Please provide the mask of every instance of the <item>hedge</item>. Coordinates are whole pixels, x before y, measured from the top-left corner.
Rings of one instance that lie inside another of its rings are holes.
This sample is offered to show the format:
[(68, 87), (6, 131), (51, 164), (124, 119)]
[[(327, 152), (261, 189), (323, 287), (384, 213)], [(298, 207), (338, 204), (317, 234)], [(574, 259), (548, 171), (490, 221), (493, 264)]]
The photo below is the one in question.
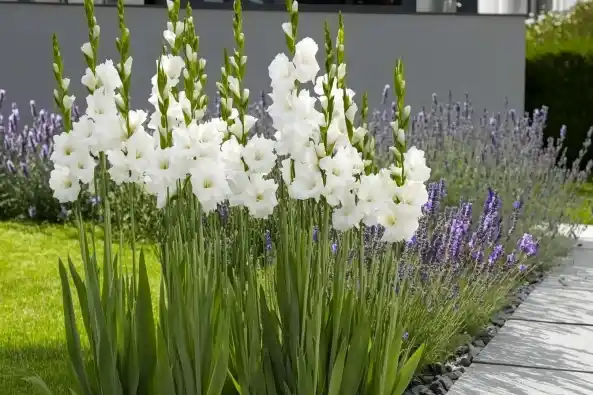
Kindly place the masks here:
[[(557, 138), (563, 125), (567, 126), (567, 138), (566, 142), (568, 159), (572, 161), (577, 158), (583, 142), (589, 129), (593, 124), (593, 41), (580, 39), (561, 42), (556, 42), (546, 45), (528, 46), (528, 54), (526, 64), (526, 98), (525, 109), (530, 112), (545, 105), (550, 108), (545, 132), (547, 137), (552, 136)], [(590, 146), (582, 165), (584, 166), (589, 159), (593, 159), (593, 151)]]

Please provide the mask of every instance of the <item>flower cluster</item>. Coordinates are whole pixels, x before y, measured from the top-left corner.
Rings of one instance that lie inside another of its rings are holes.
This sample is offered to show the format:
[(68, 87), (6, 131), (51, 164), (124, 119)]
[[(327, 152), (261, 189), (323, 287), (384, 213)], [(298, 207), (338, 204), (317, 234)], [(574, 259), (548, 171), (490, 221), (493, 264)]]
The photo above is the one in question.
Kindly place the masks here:
[[(393, 242), (409, 239), (417, 228), (423, 205), (429, 198), (424, 183), (431, 177), (423, 152), (414, 147), (405, 150), (404, 128), (410, 114), (409, 106), (404, 108), (392, 125), (399, 144), (392, 148), (396, 161), (391, 167), (372, 172), (360, 144), (367, 133), (365, 127), (353, 127), (357, 107), (353, 100), (354, 92), (345, 86), (346, 64), (331, 65), (322, 77), (316, 58), (319, 46), (309, 37), (294, 44), (292, 60), (284, 54), (278, 54), (269, 67), (272, 103), (267, 110), (275, 130), (275, 140), (261, 136), (247, 137), (257, 119), (246, 113), (249, 91), (241, 86), (246, 57), (242, 53), (243, 33), (234, 31), (238, 49), (233, 56), (225, 56), (222, 79), (217, 85), (221, 93), (219, 117), (204, 119), (205, 103), (202, 92), (205, 60), (197, 58), (197, 45), (185, 29), (194, 28), (191, 16), (181, 23), (175, 15), (175, 4), (169, 4), (170, 21), (164, 35), (171, 51), (157, 59), (157, 73), (152, 79), (152, 94), (149, 101), (154, 107), (152, 114), (127, 109), (125, 82), (131, 73), (132, 57), (125, 58), (118, 66), (109, 60), (95, 66), (93, 41), (82, 46), (82, 50), (89, 65), (81, 82), (89, 89), (86, 113), (73, 123), (71, 130), (54, 137), (55, 150), (51, 158), (55, 165), (49, 182), (60, 202), (76, 201), (82, 185), (93, 186), (95, 166), (104, 152), (108, 160), (110, 177), (118, 184), (137, 183), (157, 197), (157, 206), (162, 208), (188, 179), (202, 209), (207, 213), (226, 201), (232, 206), (244, 206), (254, 218), (265, 218), (271, 215), (278, 202), (276, 194), (279, 186), (271, 176), (279, 156), (283, 158), (280, 170), (290, 198), (322, 200), (334, 208), (332, 222), (336, 230), (343, 231), (365, 225), (382, 225), (384, 241)], [(53, 67), (62, 88), (55, 91), (56, 100), (68, 111), (74, 99), (66, 93), (70, 80), (61, 76), (61, 65), (58, 61)], [(299, 84), (314, 82), (314, 96)], [(284, 23), (283, 28), (288, 38), (293, 39), (293, 28)], [(100, 32), (95, 20), (92, 32)]]
[[(531, 234), (525, 233), (514, 246), (509, 241), (513, 235), (522, 205), (520, 201), (515, 201), (513, 213), (506, 225), (500, 211), (502, 203), (500, 196), (494, 191), (488, 188), (488, 194), (478, 220), (474, 223), (473, 203), (465, 201), (460, 203), (458, 207), (447, 207), (442, 210), (437, 210), (446, 195), (443, 179), (439, 182), (428, 184), (430, 199), (423, 207), (425, 215), (421, 220), (419, 228), (413, 238), (406, 243), (406, 253), (411, 254), (417, 254), (426, 265), (439, 266), (446, 264), (458, 269), (468, 262), (472, 262), (482, 268), (492, 270), (500, 265), (504, 268), (509, 268), (537, 254), (539, 242)], [(527, 267), (523, 265), (519, 268), (523, 270)]]
[[(358, 227), (361, 222), (368, 226), (380, 225), (385, 228), (383, 239), (390, 242), (408, 239), (417, 227), (422, 205), (428, 198), (424, 183), (430, 176), (430, 170), (426, 165), (423, 152), (413, 147), (403, 154), (403, 167), (394, 165), (388, 169), (382, 169), (375, 173), (365, 171), (369, 166), (368, 160), (364, 160), (360, 143), (368, 132), (364, 127), (353, 128), (357, 107), (353, 100), (355, 92), (345, 86), (346, 65), (342, 63), (329, 68), (323, 76), (317, 76), (320, 68), (316, 60), (317, 45), (311, 38), (306, 38), (295, 44), (292, 60), (284, 54), (278, 54), (269, 67), (272, 91), (270, 95), (273, 103), (268, 110), (275, 130), (276, 152), (284, 158), (281, 166), (282, 178), (292, 198), (300, 200), (310, 199), (323, 200), (335, 208), (332, 219), (334, 228), (340, 231)], [(300, 84), (314, 83), (314, 96), (306, 89), (300, 89)], [(284, 27), (288, 40), (292, 39), (292, 29)], [(394, 121), (394, 131), (404, 134)]]
[[(20, 111), (15, 102), (11, 105), (10, 113), (5, 121), (4, 116), (0, 113), (0, 161), (10, 172), (15, 171), (17, 167), (20, 167), (25, 175), (27, 174), (29, 163), (35, 157), (42, 159), (49, 159), (49, 155), (53, 148), (53, 136), (62, 132), (63, 127), (61, 118), (59, 114), (49, 113), (45, 109), (38, 110), (36, 103), (32, 99), (29, 104), (32, 121), (31, 125), (23, 124)], [(6, 97), (6, 91), (0, 88), (0, 110)]]

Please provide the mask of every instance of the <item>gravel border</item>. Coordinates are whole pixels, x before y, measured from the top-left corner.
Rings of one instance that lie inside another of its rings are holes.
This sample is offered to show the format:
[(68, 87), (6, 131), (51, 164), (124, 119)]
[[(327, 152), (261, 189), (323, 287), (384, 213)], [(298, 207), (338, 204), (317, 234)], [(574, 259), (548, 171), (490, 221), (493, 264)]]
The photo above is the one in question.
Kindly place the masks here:
[(556, 267), (552, 267), (548, 271), (535, 270), (526, 277), (523, 285), (519, 286), (509, 299), (508, 303), (490, 319), (490, 324), (469, 342), (457, 348), (454, 357), (444, 363), (431, 364), (424, 368), (419, 375), (413, 378), (404, 395), (444, 395), (450, 390), (456, 380), (460, 378), (476, 357), (494, 337), (523, 301), (524, 302), (537, 285), (542, 282), (547, 274)]

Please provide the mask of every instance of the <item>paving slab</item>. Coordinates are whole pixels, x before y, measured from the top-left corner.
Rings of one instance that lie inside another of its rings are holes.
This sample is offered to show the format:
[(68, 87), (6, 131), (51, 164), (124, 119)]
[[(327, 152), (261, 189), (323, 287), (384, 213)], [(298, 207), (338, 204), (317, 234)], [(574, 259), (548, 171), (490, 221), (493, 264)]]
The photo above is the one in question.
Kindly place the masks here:
[(592, 291), (569, 288), (545, 287), (538, 287), (532, 292), (527, 300), (519, 306), (510, 319), (512, 320), (543, 321), (548, 322), (587, 325), (593, 326), (593, 287)]
[(576, 248), (586, 249), (589, 250), (593, 250), (593, 240), (581, 240), (579, 239), (578, 243), (577, 241), (577, 246)]
[(582, 248), (574, 248), (570, 255), (566, 258), (566, 262), (568, 266), (572, 266), (586, 268), (593, 268), (593, 250)]
[(566, 265), (551, 273), (538, 287), (539, 288), (573, 289), (593, 291), (593, 268), (588, 268), (576, 266), (567, 263)]
[(509, 320), (483, 351), (474, 360), (475, 362), (486, 363), (501, 363), (519, 366), (553, 369), (566, 369), (584, 372), (593, 373), (593, 327), (576, 325), (566, 325), (525, 321)]
[(546, 369), (521, 368), (505, 366), (488, 365), (474, 363), (453, 386), (447, 394), (452, 395), (589, 395), (593, 394), (593, 374), (546, 370)]

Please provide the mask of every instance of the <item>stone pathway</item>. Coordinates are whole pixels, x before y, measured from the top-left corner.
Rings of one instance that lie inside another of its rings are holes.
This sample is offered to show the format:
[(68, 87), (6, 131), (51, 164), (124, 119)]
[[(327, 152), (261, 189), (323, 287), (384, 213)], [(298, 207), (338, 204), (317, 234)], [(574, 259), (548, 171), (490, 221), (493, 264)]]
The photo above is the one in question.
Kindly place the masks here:
[(593, 227), (581, 234), (579, 245), (567, 259), (566, 264), (543, 281), (520, 306), (494, 338), (476, 358), (468, 370), (452, 387), (447, 395), (593, 395)]

